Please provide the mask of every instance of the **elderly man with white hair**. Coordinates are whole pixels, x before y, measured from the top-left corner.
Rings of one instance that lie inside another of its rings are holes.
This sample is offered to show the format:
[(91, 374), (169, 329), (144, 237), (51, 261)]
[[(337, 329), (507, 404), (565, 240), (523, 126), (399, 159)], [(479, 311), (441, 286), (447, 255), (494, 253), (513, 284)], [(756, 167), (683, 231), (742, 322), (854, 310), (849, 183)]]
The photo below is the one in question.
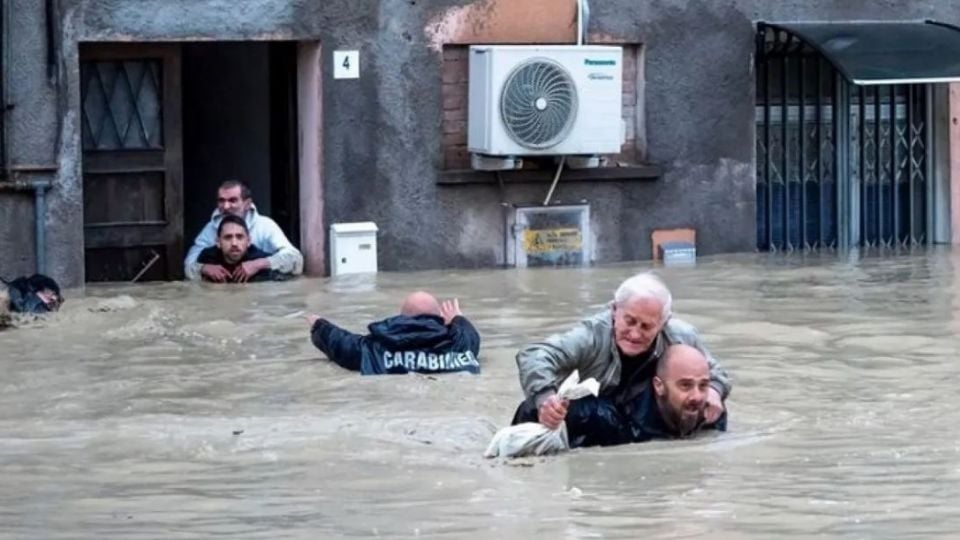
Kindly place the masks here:
[(711, 375), (705, 401), (704, 421), (709, 424), (719, 420), (724, 411), (724, 402), (732, 388), (727, 374), (704, 346), (696, 330), (692, 325), (672, 317), (672, 297), (664, 283), (652, 273), (641, 273), (624, 281), (615, 292), (614, 298), (607, 309), (580, 322), (569, 331), (526, 346), (516, 355), (520, 379), (526, 398), (517, 411), (513, 423), (537, 421), (553, 429), (557, 428), (567, 416), (569, 403), (555, 395), (559, 386), (573, 370), (579, 370), (580, 379), (595, 378), (600, 384), (600, 397), (619, 406), (631, 403), (649, 388), (658, 364), (669, 346), (679, 344), (688, 345), (697, 349), (706, 357)]

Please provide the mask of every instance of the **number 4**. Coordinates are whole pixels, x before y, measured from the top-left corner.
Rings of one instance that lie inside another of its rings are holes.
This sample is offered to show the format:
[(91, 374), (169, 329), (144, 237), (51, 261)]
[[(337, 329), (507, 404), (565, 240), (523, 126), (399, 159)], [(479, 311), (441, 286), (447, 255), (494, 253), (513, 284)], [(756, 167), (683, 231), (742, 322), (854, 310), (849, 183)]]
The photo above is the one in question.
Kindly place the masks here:
[(358, 51), (354, 50), (347, 51), (334, 51), (333, 60), (333, 74), (335, 79), (354, 79), (359, 78), (360, 61)]

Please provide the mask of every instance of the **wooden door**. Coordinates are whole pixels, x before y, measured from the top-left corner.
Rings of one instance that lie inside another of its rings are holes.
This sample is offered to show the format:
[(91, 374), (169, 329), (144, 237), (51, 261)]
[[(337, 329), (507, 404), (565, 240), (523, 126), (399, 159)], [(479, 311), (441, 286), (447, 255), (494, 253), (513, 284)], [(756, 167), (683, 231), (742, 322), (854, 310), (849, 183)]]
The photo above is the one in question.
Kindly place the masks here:
[(182, 277), (183, 241), (183, 205), (181, 129), (180, 54), (179, 45), (97, 44), (81, 46), (81, 100), (82, 120), (85, 263), (87, 281), (128, 281), (144, 271), (140, 280), (178, 279)]

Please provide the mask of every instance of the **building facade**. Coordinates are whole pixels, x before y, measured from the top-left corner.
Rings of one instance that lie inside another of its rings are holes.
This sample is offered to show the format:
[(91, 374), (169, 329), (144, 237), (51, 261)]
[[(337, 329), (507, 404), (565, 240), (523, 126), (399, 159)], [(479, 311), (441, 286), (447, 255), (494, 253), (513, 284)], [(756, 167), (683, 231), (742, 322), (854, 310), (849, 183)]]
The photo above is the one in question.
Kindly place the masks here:
[[(374, 221), (379, 228), (379, 268), (389, 270), (509, 266), (518, 262), (517, 211), (542, 206), (555, 176), (548, 162), (501, 174), (470, 170), (466, 149), (467, 107), (466, 50), (470, 44), (568, 44), (577, 41), (576, 2), (552, 0), (138, 0), (3, 0), (3, 178), (0, 182), (0, 276), (8, 278), (40, 269), (69, 285), (101, 280), (162, 279), (180, 278), (181, 257), (215, 206), (215, 188), (223, 179), (238, 178), (252, 184), (257, 208), (275, 218), (304, 252), (309, 274), (329, 272), (329, 226), (335, 222)], [(693, 229), (699, 254), (748, 251), (951, 241), (951, 139), (951, 90), (944, 77), (864, 86), (849, 84), (847, 71), (803, 29), (780, 27), (796, 22), (874, 21), (960, 24), (960, 14), (948, 1), (824, 1), (592, 0), (586, 22), (587, 43), (623, 45), (623, 148), (600, 168), (565, 170), (549, 198), (554, 205), (588, 205), (589, 260), (600, 263), (651, 258), (654, 231)], [(333, 61), (344, 51), (357, 51), (354, 73), (339, 77)]]

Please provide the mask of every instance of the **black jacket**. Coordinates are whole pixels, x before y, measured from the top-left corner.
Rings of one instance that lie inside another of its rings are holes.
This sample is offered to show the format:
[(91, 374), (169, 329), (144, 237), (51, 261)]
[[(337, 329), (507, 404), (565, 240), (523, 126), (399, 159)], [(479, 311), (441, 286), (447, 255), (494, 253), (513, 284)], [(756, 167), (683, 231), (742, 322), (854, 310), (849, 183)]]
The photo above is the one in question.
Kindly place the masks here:
[[(679, 438), (678, 434), (668, 425), (660, 410), (652, 385), (647, 385), (646, 389), (627, 403), (618, 406), (613, 400), (603, 397), (589, 397), (573, 401), (569, 408), (566, 420), (570, 447), (595, 446), (605, 446), (629, 443), (640, 443), (653, 440)], [(727, 413), (725, 410), (715, 424), (701, 423), (695, 432), (706, 430), (726, 431)]]
[(447, 327), (439, 316), (423, 315), (413, 317), (399, 315), (368, 325), (369, 335), (361, 336), (347, 331), (323, 319), (317, 320), (311, 331), (312, 343), (329, 358), (344, 368), (360, 372), (365, 375), (386, 374), (402, 374), (411, 372), (430, 373), (464, 371), (476, 374), (480, 371), (479, 357), (480, 338), (475, 328), (465, 317), (456, 316)]
[[(227, 262), (222, 252), (216, 245), (203, 250), (198, 257), (197, 262), (201, 264), (210, 264), (219, 265), (223, 267), (232, 274), (236, 267), (245, 262), (268, 257), (272, 254), (267, 253), (251, 244), (243, 258), (237, 263), (232, 264)], [(289, 276), (271, 269), (267, 269), (259, 272), (247, 280), (251, 282), (274, 281), (281, 281), (287, 279)], [(202, 276), (204, 281), (209, 281), (206, 276)]]
[[(627, 402), (620, 404), (611, 396), (589, 396), (570, 402), (565, 420), (570, 448), (615, 445), (646, 442), (651, 440), (679, 438), (668, 425), (661, 414), (652, 385), (646, 384), (644, 390)], [(512, 422), (513, 425), (525, 422), (538, 422), (538, 413), (534, 400), (528, 398), (519, 406)], [(702, 424), (696, 431), (712, 430), (726, 431), (727, 423), (727, 413), (725, 410), (715, 424)]]

